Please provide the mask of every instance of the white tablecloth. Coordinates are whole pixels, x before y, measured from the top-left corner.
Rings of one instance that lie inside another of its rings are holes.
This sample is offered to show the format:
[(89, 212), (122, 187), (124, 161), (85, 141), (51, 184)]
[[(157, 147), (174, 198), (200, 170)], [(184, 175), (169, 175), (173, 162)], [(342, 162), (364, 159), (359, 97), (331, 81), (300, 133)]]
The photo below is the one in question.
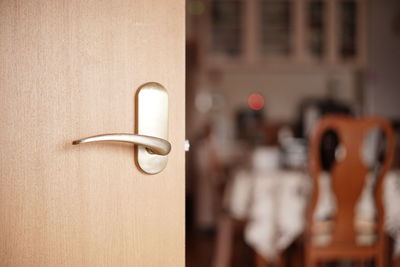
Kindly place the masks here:
[(286, 248), (303, 232), (305, 224), (305, 215), (310, 188), (310, 180), (307, 176), (300, 172), (293, 172), (283, 171), (271, 172), (267, 175), (259, 173), (240, 171), (235, 177), (230, 193), (230, 211), (233, 217), (248, 220), (245, 230), (245, 240), (251, 246), (260, 254), (269, 259), (274, 258), (277, 252)]
[(384, 195), (385, 219), (385, 227), (389, 235), (393, 237), (395, 241), (394, 248), (394, 256), (400, 256), (400, 172), (398, 169), (397, 171), (393, 171), (388, 174), (385, 180), (384, 187)]

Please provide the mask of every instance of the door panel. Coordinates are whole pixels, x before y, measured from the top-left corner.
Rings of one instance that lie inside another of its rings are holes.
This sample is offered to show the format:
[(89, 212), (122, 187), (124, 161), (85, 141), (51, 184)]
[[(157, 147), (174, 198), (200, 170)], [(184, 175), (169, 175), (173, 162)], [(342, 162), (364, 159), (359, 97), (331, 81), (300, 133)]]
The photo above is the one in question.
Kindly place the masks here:
[[(0, 0), (0, 145), (0, 266), (184, 266), (184, 260), (184, 4), (183, 0), (156, 1), (144, 0), (83, 1), (41, 0)], [(159, 82), (168, 90), (170, 103), (169, 138), (172, 148), (166, 169), (156, 175), (144, 175), (135, 164), (133, 145), (96, 143), (76, 146), (71, 145), (72, 140), (96, 134), (118, 132), (133, 132), (135, 127), (135, 92), (143, 84), (151, 81)]]

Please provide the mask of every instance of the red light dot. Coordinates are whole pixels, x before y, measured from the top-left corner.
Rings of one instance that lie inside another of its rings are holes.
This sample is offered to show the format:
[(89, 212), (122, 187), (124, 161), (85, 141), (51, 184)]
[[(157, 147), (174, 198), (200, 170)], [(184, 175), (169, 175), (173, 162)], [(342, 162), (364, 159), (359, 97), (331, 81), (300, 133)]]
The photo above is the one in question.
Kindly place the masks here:
[(261, 110), (264, 106), (265, 103), (264, 98), (261, 94), (257, 93), (252, 93), (254, 94), (249, 95), (248, 100), (248, 106), (253, 110)]

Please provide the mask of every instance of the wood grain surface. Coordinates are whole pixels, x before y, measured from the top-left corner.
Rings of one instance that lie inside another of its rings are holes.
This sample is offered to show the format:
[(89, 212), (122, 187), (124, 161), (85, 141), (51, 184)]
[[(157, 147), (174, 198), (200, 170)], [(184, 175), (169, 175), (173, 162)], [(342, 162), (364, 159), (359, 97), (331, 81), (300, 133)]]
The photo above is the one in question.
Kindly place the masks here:
[[(0, 259), (0, 266), (100, 266), (177, 267), (184, 265), (184, 77), (184, 0), (128, 0), (98, 1), (56, 0), (1, 0), (0, 5)], [(159, 82), (168, 89), (170, 102), (169, 140), (173, 144), (167, 168), (158, 175), (145, 175), (135, 166), (133, 146), (114, 144), (93, 144), (71, 146), (72, 140), (96, 134), (119, 132), (134, 132), (135, 91), (143, 84), (151, 81)]]

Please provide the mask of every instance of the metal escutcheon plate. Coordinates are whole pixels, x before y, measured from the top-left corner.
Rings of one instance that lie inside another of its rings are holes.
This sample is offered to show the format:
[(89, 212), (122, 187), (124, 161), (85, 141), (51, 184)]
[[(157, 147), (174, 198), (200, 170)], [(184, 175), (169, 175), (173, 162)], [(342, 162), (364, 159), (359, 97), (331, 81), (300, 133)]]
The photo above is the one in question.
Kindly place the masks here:
[[(168, 141), (168, 115), (169, 111), (168, 94), (165, 88), (161, 84), (152, 82), (144, 84), (140, 87), (136, 95), (137, 119), (137, 134), (157, 137)], [(150, 152), (143, 146), (138, 146), (137, 151), (137, 164), (145, 173), (154, 174), (161, 172), (166, 167), (168, 159), (168, 155), (163, 156), (154, 154)]]

